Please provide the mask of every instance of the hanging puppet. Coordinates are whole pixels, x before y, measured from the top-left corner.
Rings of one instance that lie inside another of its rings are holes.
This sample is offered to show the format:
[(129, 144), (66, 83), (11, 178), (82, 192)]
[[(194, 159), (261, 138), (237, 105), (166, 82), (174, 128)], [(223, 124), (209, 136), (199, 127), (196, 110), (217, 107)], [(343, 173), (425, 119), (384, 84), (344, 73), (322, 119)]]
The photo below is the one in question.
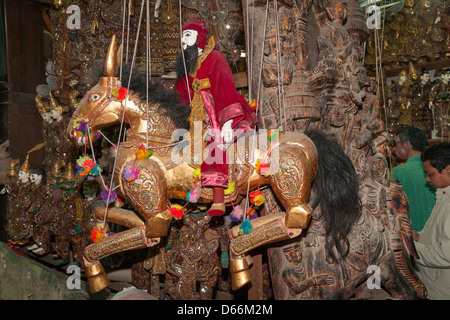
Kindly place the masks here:
[(208, 40), (208, 32), (205, 21), (198, 19), (194, 19), (186, 22), (182, 28), (182, 36), (181, 41), (183, 52), (179, 55), (176, 65), (177, 79), (176, 90), (180, 95), (182, 101), (190, 104), (192, 110), (189, 119), (192, 134), (196, 121), (202, 121), (204, 130), (208, 130), (210, 138), (206, 145), (210, 155), (201, 163), (201, 178), (202, 188), (213, 188), (213, 203), (207, 214), (215, 216), (223, 215), (225, 211), (224, 196), (224, 191), (228, 186), (228, 167), (226, 155), (226, 148), (241, 135), (245, 133), (249, 134), (258, 122), (255, 111), (251, 108), (247, 102), (236, 90), (232, 72), (225, 58), (217, 47), (213, 36)]

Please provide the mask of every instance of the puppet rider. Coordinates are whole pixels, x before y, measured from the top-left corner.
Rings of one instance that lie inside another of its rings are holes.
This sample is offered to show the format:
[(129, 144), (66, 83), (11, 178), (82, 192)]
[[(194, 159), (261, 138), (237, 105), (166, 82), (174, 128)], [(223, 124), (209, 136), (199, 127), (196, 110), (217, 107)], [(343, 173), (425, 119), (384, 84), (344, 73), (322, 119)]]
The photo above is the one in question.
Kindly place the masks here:
[(218, 216), (225, 213), (224, 191), (228, 186), (228, 167), (225, 148), (241, 135), (245, 133), (250, 134), (258, 122), (255, 111), (251, 108), (247, 102), (236, 90), (232, 72), (225, 58), (216, 46), (213, 35), (207, 42), (208, 34), (205, 21), (198, 19), (188, 20), (183, 26), (181, 41), (183, 51), (177, 59), (176, 68), (177, 75), (176, 90), (179, 94), (183, 102), (190, 104), (192, 110), (190, 120), (194, 113), (198, 113), (198, 107), (203, 110), (205, 117), (203, 121), (207, 122), (213, 133), (212, 139), (205, 145), (210, 151), (209, 155), (201, 165), (201, 187), (213, 188), (213, 203), (207, 214)]

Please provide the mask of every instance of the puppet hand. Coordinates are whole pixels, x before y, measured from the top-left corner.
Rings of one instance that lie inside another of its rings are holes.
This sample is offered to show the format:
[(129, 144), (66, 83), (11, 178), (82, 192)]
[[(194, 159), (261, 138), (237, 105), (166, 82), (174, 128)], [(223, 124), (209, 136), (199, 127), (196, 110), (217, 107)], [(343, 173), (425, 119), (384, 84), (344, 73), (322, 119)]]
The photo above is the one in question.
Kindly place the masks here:
[(224, 123), (222, 128), (221, 135), (221, 136), (226, 144), (232, 143), (233, 141), (233, 135), (232, 126), (233, 120), (231, 119)]

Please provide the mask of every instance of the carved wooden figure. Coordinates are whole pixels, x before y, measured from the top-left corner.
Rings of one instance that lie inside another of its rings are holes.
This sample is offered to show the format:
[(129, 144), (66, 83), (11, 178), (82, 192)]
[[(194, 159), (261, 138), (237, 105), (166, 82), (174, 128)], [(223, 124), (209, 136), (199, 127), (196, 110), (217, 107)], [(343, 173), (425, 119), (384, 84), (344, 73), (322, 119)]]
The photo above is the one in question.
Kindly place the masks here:
[(214, 289), (217, 284), (218, 277), (222, 267), (228, 267), (228, 261), (222, 262), (218, 252), (224, 253), (228, 258), (228, 252), (229, 238), (227, 229), (224, 225), (214, 228), (210, 225), (213, 217), (204, 212), (186, 214), (183, 218), (183, 225), (180, 227), (172, 227), (168, 243), (170, 249), (165, 253), (168, 255), (167, 272), (166, 278), (170, 279), (166, 285), (165, 291), (173, 300), (211, 300), (213, 297)]

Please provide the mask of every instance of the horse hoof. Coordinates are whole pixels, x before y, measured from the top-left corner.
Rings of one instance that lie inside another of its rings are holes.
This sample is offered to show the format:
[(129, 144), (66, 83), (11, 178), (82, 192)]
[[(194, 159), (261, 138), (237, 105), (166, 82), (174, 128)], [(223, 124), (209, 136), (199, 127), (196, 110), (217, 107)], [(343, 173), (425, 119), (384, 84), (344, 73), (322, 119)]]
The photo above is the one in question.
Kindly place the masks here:
[(247, 284), (251, 281), (251, 278), (249, 270), (249, 265), (247, 259), (244, 257), (236, 259), (230, 259), (230, 270), (232, 282), (232, 290), (237, 290), (241, 288)]
[(308, 205), (301, 205), (289, 209), (287, 213), (286, 212), (285, 223), (287, 228), (298, 229), (305, 229), (308, 227), (310, 219), (312, 215), (312, 214), (311, 210)]
[(88, 289), (90, 293), (96, 293), (102, 290), (108, 286), (109, 285), (109, 281), (103, 268), (100, 262), (97, 262), (92, 265), (88, 266), (86, 266), (85, 273), (85, 274), (87, 278)]

